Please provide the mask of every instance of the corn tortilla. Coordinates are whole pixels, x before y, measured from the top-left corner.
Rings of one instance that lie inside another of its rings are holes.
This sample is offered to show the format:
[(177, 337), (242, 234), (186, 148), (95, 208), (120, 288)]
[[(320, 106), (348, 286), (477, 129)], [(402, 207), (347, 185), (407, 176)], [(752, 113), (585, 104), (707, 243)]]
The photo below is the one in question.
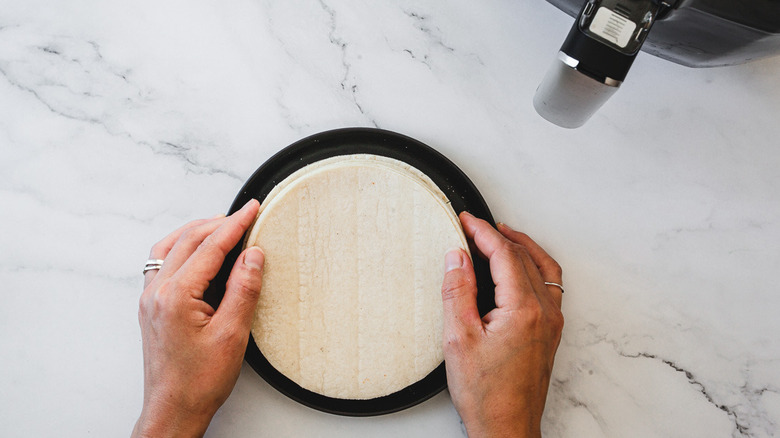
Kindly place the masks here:
[(460, 223), (446, 196), (430, 178), (406, 163), (385, 157), (361, 154), (334, 157), (314, 163), (294, 173), (278, 184), (264, 200), (257, 218), (246, 238), (245, 246), (258, 245), (266, 254), (263, 285), (252, 328), (252, 335), (259, 349), (272, 366), (301, 387), (322, 395), (343, 399), (370, 399), (394, 393), (422, 379), (442, 363), (442, 308), (440, 290), (444, 272), (444, 253), (454, 247), (468, 248)]

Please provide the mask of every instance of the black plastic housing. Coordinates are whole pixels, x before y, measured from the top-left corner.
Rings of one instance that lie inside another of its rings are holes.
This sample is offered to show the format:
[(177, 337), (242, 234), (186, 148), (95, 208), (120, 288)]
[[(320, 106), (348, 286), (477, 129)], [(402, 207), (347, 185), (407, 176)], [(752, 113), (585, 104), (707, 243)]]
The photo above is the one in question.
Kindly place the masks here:
[[(680, 0), (671, 11), (658, 17), (641, 50), (668, 60), (691, 67), (711, 67), (738, 64), (761, 58), (780, 54), (780, 0)], [(585, 0), (549, 0), (547, 1), (573, 17), (579, 14)]]
[(577, 70), (603, 83), (608, 78), (622, 82), (625, 78), (637, 54), (627, 55), (611, 48), (606, 45), (587, 36), (580, 30), (578, 24), (575, 22), (560, 49), (565, 54), (579, 61)]

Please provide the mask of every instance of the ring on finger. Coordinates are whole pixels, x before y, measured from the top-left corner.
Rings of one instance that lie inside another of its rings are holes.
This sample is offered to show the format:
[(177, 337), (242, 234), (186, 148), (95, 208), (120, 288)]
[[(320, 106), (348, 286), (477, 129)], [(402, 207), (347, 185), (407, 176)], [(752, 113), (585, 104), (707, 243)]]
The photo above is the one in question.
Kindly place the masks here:
[(145, 275), (148, 272), (154, 270), (158, 270), (162, 268), (164, 261), (165, 260), (159, 259), (148, 259), (142, 273)]
[(562, 285), (554, 282), (544, 282), (545, 285), (554, 286), (560, 288), (562, 294), (563, 292), (564, 294), (564, 289)]

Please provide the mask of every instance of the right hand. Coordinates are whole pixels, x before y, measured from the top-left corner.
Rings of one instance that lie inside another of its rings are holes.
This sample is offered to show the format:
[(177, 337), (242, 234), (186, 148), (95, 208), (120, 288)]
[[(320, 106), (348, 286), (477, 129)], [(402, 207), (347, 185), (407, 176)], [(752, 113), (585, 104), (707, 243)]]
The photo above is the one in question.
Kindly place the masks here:
[(453, 402), (463, 421), (469, 437), (541, 437), (540, 426), (555, 356), (560, 341), (563, 324), (561, 308), (562, 291), (558, 287), (545, 285), (545, 281), (561, 284), (562, 269), (544, 250), (526, 235), (501, 224), (498, 231), (485, 221), (463, 212), (460, 217), (466, 236), (473, 240), (480, 255), (488, 258), (495, 289), (495, 308), (480, 319), (476, 302), (477, 288), (473, 265), (463, 249), (452, 250), (446, 256), (446, 270), (442, 290), (444, 309), (444, 328), (443, 345), (448, 385)]

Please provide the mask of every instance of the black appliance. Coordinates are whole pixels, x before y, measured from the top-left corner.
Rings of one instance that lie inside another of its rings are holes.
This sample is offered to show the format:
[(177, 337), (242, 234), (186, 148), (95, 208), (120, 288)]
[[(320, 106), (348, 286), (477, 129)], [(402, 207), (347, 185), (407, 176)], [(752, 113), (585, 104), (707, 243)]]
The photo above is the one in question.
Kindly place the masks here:
[(780, 54), (780, 0), (586, 0), (547, 0), (576, 19), (555, 60), (536, 92), (534, 105), (538, 113), (546, 119), (562, 127), (575, 128), (583, 125), (619, 88), (640, 49), (657, 56), (690, 67), (711, 67), (737, 64), (764, 57)]

